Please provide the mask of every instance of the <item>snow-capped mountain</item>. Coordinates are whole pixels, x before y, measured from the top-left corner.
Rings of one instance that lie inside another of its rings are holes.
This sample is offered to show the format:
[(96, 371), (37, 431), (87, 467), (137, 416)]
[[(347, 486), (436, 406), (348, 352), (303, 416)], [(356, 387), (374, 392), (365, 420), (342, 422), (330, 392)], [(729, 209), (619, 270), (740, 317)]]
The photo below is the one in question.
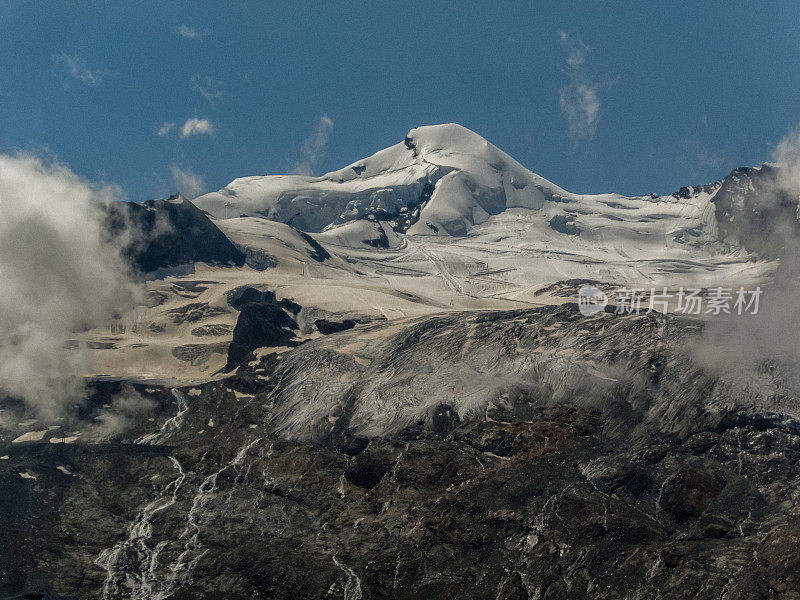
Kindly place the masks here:
[(268, 253), (274, 236), (258, 240), (258, 230), (267, 228), (266, 220), (286, 223), (308, 232), (361, 272), (389, 282), (396, 289), (431, 290), (417, 285), (430, 274), (461, 296), (506, 298), (525, 302), (539, 286), (559, 280), (581, 278), (613, 282), (619, 284), (709, 286), (732, 280), (745, 284), (760, 280), (774, 268), (775, 242), (760, 243), (756, 234), (788, 221), (797, 224), (768, 197), (776, 178), (773, 167), (737, 170), (724, 179), (707, 185), (682, 188), (673, 194), (628, 197), (617, 194), (573, 194), (530, 171), (472, 131), (455, 124), (414, 128), (397, 144), (322, 177), (270, 176), (239, 178), (221, 190), (195, 199), (196, 204), (214, 216), (219, 227), (233, 239), (247, 238), (244, 245)]
[(715, 238), (712, 197), (715, 186), (704, 187), (705, 194), (677, 194), (661, 197), (653, 195), (630, 198), (615, 194), (583, 195), (570, 193), (530, 171), (477, 134), (458, 124), (419, 127), (410, 131), (403, 141), (344, 168), (319, 177), (285, 176), (248, 177), (237, 179), (221, 190), (196, 199), (195, 203), (218, 219), (243, 216), (258, 216), (291, 224), (309, 232), (320, 232), (371, 215), (379, 220), (391, 222), (395, 231), (412, 235), (466, 235), (472, 228), (509, 209), (527, 209), (546, 219), (553, 228), (567, 234), (596, 230), (601, 227), (631, 228), (630, 223), (658, 224), (654, 227), (638, 227), (647, 233), (662, 232), (678, 239), (688, 230), (701, 230), (707, 241)]
[[(135, 212), (149, 218), (180, 209), (192, 219), (170, 218), (170, 228), (154, 228), (146, 245), (135, 249), (159, 256), (172, 249), (162, 266), (177, 267), (147, 279), (148, 306), (124, 315), (109, 329), (76, 333), (74, 344), (88, 344), (95, 373), (152, 379), (176, 378), (186, 381), (207, 377), (223, 368), (238, 315), (228, 300), (244, 288), (269, 290), (303, 309), (288, 316), (297, 323), (295, 343), (319, 336), (315, 321), (403, 320), (454, 310), (523, 308), (575, 300), (576, 287), (557, 282), (588, 280), (641, 288), (670, 287), (756, 286), (768, 280), (786, 251), (785, 241), (797, 233), (797, 201), (780, 191), (780, 168), (772, 166), (738, 169), (718, 182), (680, 189), (672, 195), (627, 197), (616, 194), (584, 195), (571, 193), (533, 173), (476, 134), (458, 125), (440, 125), (413, 129), (395, 145), (324, 177), (272, 176), (242, 178), (194, 201), (211, 219), (184, 200), (139, 206)], [(213, 252), (198, 253), (209, 244)]]
[(511, 208), (541, 209), (547, 198), (563, 196), (566, 192), (526, 169), (510, 157), (470, 130), (454, 124), (418, 128), (410, 131), (403, 141), (344, 168), (319, 177), (285, 176), (250, 177), (238, 179), (219, 191), (196, 199), (195, 204), (219, 218), (242, 215), (258, 216), (289, 223), (307, 231), (316, 232), (369, 215), (393, 221), (398, 230), (414, 234), (446, 233), (452, 235), (464, 235), (472, 225), (484, 222), (489, 216)]
[[(249, 216), (286, 223), (340, 245), (365, 243), (372, 246), (392, 247), (397, 244), (396, 235), (454, 237), (477, 236), (494, 229), (507, 241), (519, 233), (502, 221), (511, 213), (528, 222), (529, 228), (519, 241), (534, 242), (548, 239), (563, 250), (603, 256), (603, 252), (651, 260), (705, 258), (744, 251), (763, 251), (766, 246), (753, 238), (756, 233), (769, 229), (778, 212), (765, 197), (776, 181), (775, 167), (738, 169), (725, 179), (707, 185), (682, 188), (673, 194), (628, 197), (617, 194), (572, 194), (532, 172), (475, 133), (457, 124), (446, 124), (412, 129), (403, 141), (337, 171), (318, 177), (290, 176), (263, 176), (236, 179), (223, 189), (197, 198), (195, 203), (219, 220)], [(374, 224), (352, 224), (365, 219)]]
[(52, 425), (28, 417), (13, 397), (0, 404), (0, 484), (11, 492), (0, 523), (9, 541), (0, 551), (7, 581), (3, 597), (83, 600), (217, 598), (541, 598), (696, 597), (757, 598), (767, 581), (797, 581), (798, 560), (781, 549), (797, 544), (796, 481), (799, 421), (794, 316), (727, 331), (709, 318), (667, 314), (582, 314), (575, 303), (579, 286), (588, 279), (600, 286), (710, 286), (763, 283), (791, 252), (798, 234), (797, 199), (785, 189), (777, 166), (738, 169), (720, 181), (659, 196), (581, 195), (570, 193), (529, 171), (476, 134), (454, 124), (414, 129), (399, 144), (323, 177), (276, 176), (243, 178), (192, 203), (181, 198), (110, 207), (107, 229), (126, 240), (124, 255), (138, 272), (147, 301), (104, 327), (72, 330), (62, 350), (83, 352), (91, 366), (89, 392), (79, 412)]

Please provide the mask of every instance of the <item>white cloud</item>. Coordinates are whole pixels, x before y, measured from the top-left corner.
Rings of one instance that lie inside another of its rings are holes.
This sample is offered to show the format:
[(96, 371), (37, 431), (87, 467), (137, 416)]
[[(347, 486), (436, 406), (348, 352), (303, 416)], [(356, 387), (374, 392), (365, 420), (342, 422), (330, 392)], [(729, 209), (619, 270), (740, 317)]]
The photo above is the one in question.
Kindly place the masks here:
[(205, 34), (199, 31), (195, 28), (182, 24), (177, 29), (177, 33), (182, 37), (189, 39), (195, 39), (203, 37)]
[(182, 169), (174, 164), (171, 168), (172, 178), (178, 192), (187, 199), (192, 199), (202, 195), (205, 191), (205, 183), (202, 177), (187, 169)]
[(560, 37), (562, 45), (566, 48), (568, 53), (566, 59), (569, 66), (576, 67), (584, 64), (587, 55), (590, 51), (590, 49), (581, 38), (574, 38), (565, 32), (561, 32)]
[(324, 155), (324, 151), (334, 126), (333, 120), (325, 114), (319, 120), (316, 130), (310, 137), (306, 139), (303, 145), (301, 158), (295, 165), (292, 171), (295, 174), (308, 175), (312, 175), (315, 168)]
[(600, 84), (590, 78), (587, 73), (585, 64), (591, 49), (580, 37), (572, 36), (562, 31), (559, 38), (566, 54), (564, 71), (567, 79), (562, 85), (559, 92), (560, 109), (566, 118), (570, 137), (576, 141), (591, 138), (595, 133), (602, 103), (599, 94)]
[(201, 119), (194, 117), (189, 119), (179, 128), (178, 123), (170, 121), (164, 123), (156, 129), (156, 134), (161, 137), (167, 136), (177, 129), (179, 137), (183, 139), (193, 135), (203, 135), (201, 134), (212, 135), (215, 131), (215, 127), (212, 121), (208, 119)]
[(591, 137), (595, 133), (600, 104), (596, 86), (591, 86), (584, 84), (572, 83), (561, 87), (560, 93), (560, 105), (562, 112), (566, 116), (571, 137), (576, 140)]
[(780, 140), (772, 154), (773, 161), (784, 166), (788, 166), (792, 167), (800, 165), (800, 126), (793, 131), (786, 135)]
[(209, 134), (213, 134), (215, 129), (213, 123), (207, 119), (189, 118), (180, 129), (180, 137), (184, 139), (192, 135)]
[(65, 349), (66, 342), (80, 329), (108, 325), (113, 322), (117, 314), (132, 306), (138, 297), (139, 289), (131, 280), (129, 270), (118, 249), (109, 239), (104, 226), (101, 203), (120, 198), (120, 191), (112, 187), (97, 187), (81, 179), (65, 166), (45, 161), (35, 155), (0, 155), (0, 201), (3, 217), (0, 221), (0, 328), (0, 392), (20, 398), (42, 418), (53, 418), (69, 403), (79, 401), (83, 394), (82, 374), (88, 370), (88, 357), (83, 351)]
[[(779, 380), (787, 398), (800, 396), (800, 363), (797, 351), (797, 341), (800, 337), (800, 302), (797, 292), (797, 284), (800, 273), (800, 242), (796, 219), (800, 194), (800, 126), (780, 140), (772, 154), (773, 161), (779, 168), (761, 180), (757, 195), (752, 197), (752, 212), (765, 220), (755, 227), (749, 222), (739, 222), (738, 227), (740, 241), (757, 246), (769, 245), (778, 259), (777, 270), (763, 290), (758, 314), (744, 318), (733, 315), (729, 318), (713, 319), (704, 327), (702, 338), (692, 347), (699, 364), (705, 368), (724, 373), (728, 377), (746, 381), (748, 394), (766, 388), (765, 394), (774, 394), (774, 383)], [(770, 367), (765, 379), (765, 365)], [(752, 290), (754, 285), (745, 287)]]
[(157, 135), (162, 137), (166, 136), (171, 133), (176, 126), (176, 122), (165, 122), (157, 129)]
[(222, 82), (212, 77), (202, 76), (194, 74), (191, 79), (192, 87), (193, 91), (199, 94), (212, 105), (222, 97)]
[[(800, 126), (799, 126), (783, 137), (779, 142), (772, 154), (772, 161), (782, 167), (780, 178), (780, 183), (781, 187), (789, 192), (793, 197), (797, 198), (800, 194)], [(800, 258), (796, 262), (800, 263)]]
[(77, 56), (69, 55), (63, 53), (53, 57), (56, 62), (65, 64), (70, 75), (74, 78), (88, 85), (98, 85), (102, 80), (104, 73), (97, 71), (93, 71), (89, 69), (84, 60)]

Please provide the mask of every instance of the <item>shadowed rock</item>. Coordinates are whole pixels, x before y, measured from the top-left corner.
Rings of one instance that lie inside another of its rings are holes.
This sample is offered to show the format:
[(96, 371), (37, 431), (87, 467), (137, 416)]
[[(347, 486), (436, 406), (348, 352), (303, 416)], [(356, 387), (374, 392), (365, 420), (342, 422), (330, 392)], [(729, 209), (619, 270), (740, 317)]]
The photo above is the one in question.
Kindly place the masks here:
[(135, 268), (143, 272), (150, 272), (195, 262), (202, 262), (242, 266), (246, 257), (217, 227), (206, 214), (189, 201), (179, 196), (173, 196), (166, 200), (151, 200), (141, 203), (121, 202), (108, 205), (106, 223), (110, 236), (124, 239), (123, 252)]
[(351, 319), (346, 319), (340, 322), (323, 319), (318, 319), (314, 321), (314, 325), (318, 331), (324, 335), (327, 335), (354, 328), (357, 322)]
[(243, 359), (255, 349), (265, 347), (292, 346), (297, 345), (295, 338), (295, 332), (298, 328), (297, 322), (293, 319), (278, 305), (266, 302), (251, 302), (242, 306), (233, 334), (233, 339), (228, 350), (228, 360), (225, 370), (229, 371), (236, 367)]

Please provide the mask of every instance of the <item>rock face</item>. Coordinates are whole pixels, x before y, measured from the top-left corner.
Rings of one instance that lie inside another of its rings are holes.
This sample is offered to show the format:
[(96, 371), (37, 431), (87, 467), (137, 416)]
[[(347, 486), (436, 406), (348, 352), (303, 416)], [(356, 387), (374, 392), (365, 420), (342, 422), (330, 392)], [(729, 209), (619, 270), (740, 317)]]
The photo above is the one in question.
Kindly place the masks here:
[(773, 258), (796, 254), (797, 240), (800, 236), (800, 223), (798, 212), (798, 197), (791, 190), (793, 186), (786, 181), (789, 176), (782, 168), (764, 164), (761, 168), (737, 168), (718, 183), (718, 190), (714, 196), (715, 214), (721, 236), (734, 241), (749, 251), (761, 256)]
[[(784, 364), (761, 365), (757, 371), (735, 374), (705, 369), (686, 349), (703, 330), (698, 321), (659, 315), (619, 316), (606, 312), (583, 318), (572, 305), (518, 311), (465, 313), (367, 326), (310, 341), (288, 352), (240, 367), (235, 375), (190, 389), (136, 388), (155, 405), (154, 419), (131, 422), (104, 443), (90, 443), (85, 433), (74, 443), (51, 444), (58, 432), (48, 432), (42, 441), (12, 445), (2, 436), (0, 525), (8, 542), (0, 547), (5, 596), (12, 597), (40, 584), (69, 599), (451, 599), (557, 599), (682, 598), (747, 600), (797, 597), (800, 593), (799, 502), (800, 425)], [(118, 384), (100, 384), (82, 415), (88, 423), (107, 405)], [(265, 315), (287, 326), (271, 302), (251, 302), (242, 307), (260, 322)]]
[(230, 370), (236, 366), (256, 348), (267, 347), (294, 346), (298, 343), (295, 339), (295, 332), (299, 327), (297, 323), (279, 304), (272, 302), (256, 301), (247, 303), (242, 306), (240, 314), (233, 332), (233, 338), (228, 349), (228, 362), (225, 369)]
[(107, 222), (110, 236), (124, 238), (124, 254), (136, 269), (144, 273), (194, 262), (229, 264), (240, 266), (244, 264), (245, 256), (214, 224), (206, 214), (189, 201), (179, 196), (174, 196), (167, 200), (152, 200), (141, 203), (114, 203), (109, 205)]
[(356, 321), (351, 319), (345, 319), (341, 321), (332, 321), (325, 319), (318, 319), (314, 321), (314, 325), (317, 330), (324, 335), (328, 335), (353, 328), (356, 324)]

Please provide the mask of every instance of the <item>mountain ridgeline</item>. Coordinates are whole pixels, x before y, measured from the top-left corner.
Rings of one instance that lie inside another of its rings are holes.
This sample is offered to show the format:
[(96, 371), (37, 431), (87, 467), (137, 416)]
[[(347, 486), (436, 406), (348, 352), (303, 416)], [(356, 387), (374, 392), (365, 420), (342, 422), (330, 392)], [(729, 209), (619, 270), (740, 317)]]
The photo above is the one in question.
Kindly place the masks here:
[(142, 203), (120, 202), (107, 205), (106, 226), (111, 237), (122, 240), (123, 254), (137, 271), (150, 272), (196, 262), (240, 266), (244, 263), (245, 257), (206, 215), (191, 202), (179, 196), (173, 196), (166, 200), (150, 200)]
[(795, 600), (800, 597), (800, 401), (796, 301), (770, 294), (771, 310), (748, 316), (616, 311), (611, 304), (588, 316), (574, 302), (586, 282), (609, 294), (619, 287), (696, 287), (701, 300), (714, 286), (791, 284), (798, 240), (798, 199), (785, 166), (736, 169), (717, 183), (682, 188), (670, 196), (575, 195), (536, 175), (476, 134), (453, 124), (416, 128), (393, 146), (324, 176), (248, 176), (191, 202), (183, 198), (108, 205), (105, 228), (138, 273), (148, 302), (104, 327), (72, 331), (61, 349), (89, 362), (83, 401), (50, 421), (11, 397), (0, 400), (0, 600), (624, 600)]

